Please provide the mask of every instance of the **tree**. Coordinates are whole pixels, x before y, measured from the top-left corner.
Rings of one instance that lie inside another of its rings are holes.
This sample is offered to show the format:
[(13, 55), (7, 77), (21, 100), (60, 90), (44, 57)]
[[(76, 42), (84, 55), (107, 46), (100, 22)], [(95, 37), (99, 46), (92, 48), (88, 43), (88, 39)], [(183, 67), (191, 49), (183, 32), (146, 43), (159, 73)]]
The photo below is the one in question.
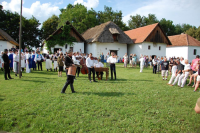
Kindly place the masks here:
[(200, 25), (196, 31), (196, 39), (200, 41)]
[(45, 21), (43, 22), (42, 27), (41, 29), (43, 34), (42, 33), (42, 38), (45, 39), (50, 35), (57, 29), (59, 20), (58, 16), (54, 15), (53, 15)]
[(99, 24), (104, 23), (110, 21), (114, 22), (114, 23), (120, 27), (121, 29), (125, 31), (125, 30), (129, 30), (130, 28), (127, 26), (126, 25), (122, 20), (123, 16), (122, 15), (122, 11), (114, 11), (113, 12), (112, 7), (110, 7), (104, 6), (104, 11), (99, 11), (97, 15), (97, 22), (98, 20)]
[[(38, 28), (40, 24), (38, 20), (33, 16), (31, 17), (33, 18), (27, 19), (23, 17), (22, 18), (23, 22), (22, 23), (22, 48), (26, 47), (24, 46), (31, 47), (29, 48), (36, 46), (34, 47), (39, 47), (41, 42), (41, 32), (39, 28)], [(6, 32), (17, 42), (19, 42), (19, 30), (20, 16), (17, 12), (13, 13), (11, 11), (7, 10), (2, 10), (2, 8), (0, 8), (0, 28)]]
[(174, 35), (175, 35), (175, 25), (174, 27), (173, 21), (169, 20), (167, 20), (164, 18), (162, 18), (159, 23), (160, 23), (160, 24), (162, 28), (166, 34), (167, 36)]
[(96, 17), (97, 13), (92, 9), (91, 10), (87, 10), (87, 8), (83, 5), (79, 4), (73, 5), (69, 4), (66, 9), (60, 9), (61, 13), (59, 16), (59, 21), (58, 26), (57, 28), (61, 27), (67, 21), (68, 21), (80, 32), (78, 33), (82, 33), (84, 32), (88, 29), (97, 25), (97, 21)]
[(195, 27), (191, 27), (193, 28), (188, 29), (185, 33), (195, 38), (197, 38), (197, 28)]
[(144, 26), (152, 24), (157, 23), (159, 22), (156, 16), (154, 15), (156, 14), (148, 14), (148, 17), (143, 16), (143, 25), (146, 25)]
[(138, 28), (144, 26), (144, 25), (143, 21), (144, 23), (143, 19), (144, 21), (144, 17), (140, 16), (142, 15), (136, 14), (136, 16), (132, 16), (131, 14), (130, 19), (129, 21), (128, 19), (128, 22), (129, 28), (133, 29)]

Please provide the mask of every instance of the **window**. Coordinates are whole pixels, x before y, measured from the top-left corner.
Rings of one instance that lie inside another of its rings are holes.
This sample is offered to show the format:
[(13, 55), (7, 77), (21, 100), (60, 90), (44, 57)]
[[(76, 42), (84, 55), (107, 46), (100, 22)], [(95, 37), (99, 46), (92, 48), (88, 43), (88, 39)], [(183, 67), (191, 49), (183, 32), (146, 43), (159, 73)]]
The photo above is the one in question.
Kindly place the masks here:
[(148, 50), (152, 49), (151, 48), (150, 44), (149, 46), (148, 44)]
[(67, 49), (67, 43), (65, 46), (65, 49)]
[(118, 41), (118, 34), (113, 34), (113, 37), (114, 41)]
[(161, 50), (161, 46), (159, 46), (159, 50)]
[(196, 55), (197, 50), (195, 49), (194, 48), (193, 55)]

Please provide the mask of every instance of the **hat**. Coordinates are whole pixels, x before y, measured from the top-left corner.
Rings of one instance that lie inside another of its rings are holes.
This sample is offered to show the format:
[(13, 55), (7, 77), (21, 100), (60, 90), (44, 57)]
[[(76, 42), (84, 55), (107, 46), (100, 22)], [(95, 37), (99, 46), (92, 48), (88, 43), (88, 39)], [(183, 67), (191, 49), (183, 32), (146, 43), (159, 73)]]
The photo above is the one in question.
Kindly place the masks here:
[(9, 49), (9, 52), (13, 50)]
[(31, 50), (28, 51), (31, 52)]
[(28, 50), (25, 51), (28, 52)]
[(69, 49), (68, 48), (67, 53), (71, 53), (72, 51), (73, 50)]
[(4, 52), (7, 52), (8, 50), (9, 49), (4, 49)]

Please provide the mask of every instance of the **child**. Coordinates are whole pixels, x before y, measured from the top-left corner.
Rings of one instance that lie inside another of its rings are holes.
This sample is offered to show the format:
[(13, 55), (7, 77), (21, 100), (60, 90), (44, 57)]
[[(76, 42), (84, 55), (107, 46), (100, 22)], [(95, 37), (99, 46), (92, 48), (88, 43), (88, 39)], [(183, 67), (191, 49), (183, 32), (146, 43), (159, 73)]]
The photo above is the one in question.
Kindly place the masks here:
[(171, 78), (168, 84), (169, 85), (171, 85), (175, 78), (176, 78), (176, 74), (177, 66), (176, 62), (173, 62), (172, 71), (171, 69), (172, 74)]

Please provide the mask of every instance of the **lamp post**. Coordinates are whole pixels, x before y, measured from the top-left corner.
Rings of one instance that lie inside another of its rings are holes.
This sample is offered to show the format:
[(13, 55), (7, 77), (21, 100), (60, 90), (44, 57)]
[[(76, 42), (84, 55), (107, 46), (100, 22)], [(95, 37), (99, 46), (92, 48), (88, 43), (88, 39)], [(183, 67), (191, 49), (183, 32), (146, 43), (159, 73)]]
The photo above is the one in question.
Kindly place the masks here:
[(21, 1), (20, 14), (20, 24), (19, 37), (19, 78), (21, 78), (21, 46), (22, 40), (21, 42), (22, 28), (22, 0)]

